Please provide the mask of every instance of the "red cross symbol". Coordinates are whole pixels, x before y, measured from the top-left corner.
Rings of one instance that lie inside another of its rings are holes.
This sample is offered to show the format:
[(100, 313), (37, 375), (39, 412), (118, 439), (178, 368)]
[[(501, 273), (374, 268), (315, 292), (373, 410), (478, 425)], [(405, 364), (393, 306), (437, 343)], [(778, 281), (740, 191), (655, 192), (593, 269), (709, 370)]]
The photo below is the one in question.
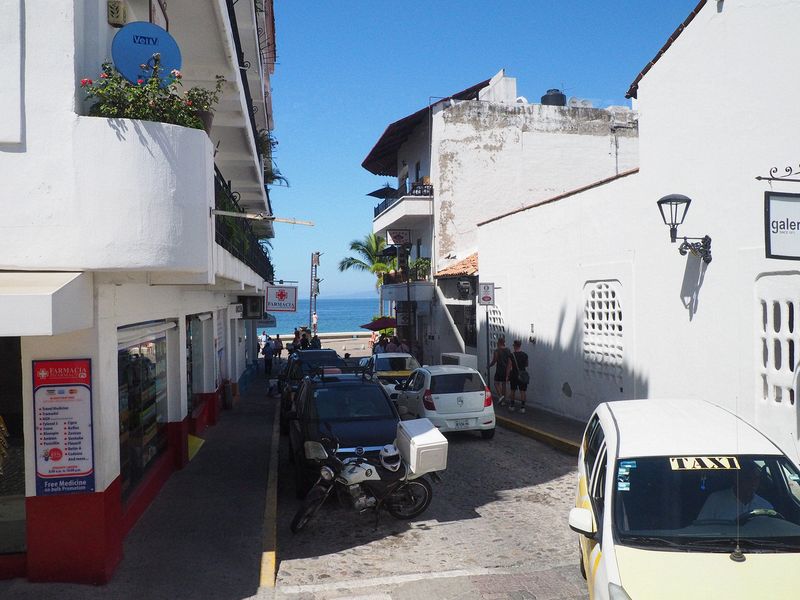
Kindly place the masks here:
[(276, 296), (278, 300), (283, 301), (287, 298), (288, 295), (286, 291), (282, 289), (281, 289), (277, 291)]

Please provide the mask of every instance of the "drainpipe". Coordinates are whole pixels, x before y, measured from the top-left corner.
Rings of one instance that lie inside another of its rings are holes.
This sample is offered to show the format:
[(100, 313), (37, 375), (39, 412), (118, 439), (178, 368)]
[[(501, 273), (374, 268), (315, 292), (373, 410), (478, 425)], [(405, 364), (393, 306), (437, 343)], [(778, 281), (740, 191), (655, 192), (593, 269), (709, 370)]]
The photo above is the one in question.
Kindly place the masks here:
[(446, 305), (446, 298), (438, 285), (438, 280), (434, 285), (434, 290), (435, 288), (437, 298), (441, 305), (446, 318), (455, 336), (460, 348), (460, 352), (464, 353), (466, 348), (465, 343)]

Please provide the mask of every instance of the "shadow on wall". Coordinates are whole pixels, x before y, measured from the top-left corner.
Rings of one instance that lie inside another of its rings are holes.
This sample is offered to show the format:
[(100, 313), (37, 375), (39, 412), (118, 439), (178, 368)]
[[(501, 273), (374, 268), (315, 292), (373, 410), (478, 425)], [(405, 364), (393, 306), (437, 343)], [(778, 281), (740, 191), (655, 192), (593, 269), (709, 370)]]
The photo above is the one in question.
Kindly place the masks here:
[[(521, 340), (523, 350), (529, 354), (531, 381), (528, 392), (528, 402), (554, 413), (580, 420), (586, 420), (601, 402), (648, 397), (649, 389), (648, 379), (630, 368), (624, 359), (627, 354), (623, 329), (622, 348), (622, 365), (607, 359), (612, 356), (611, 348), (604, 356), (606, 360), (599, 362), (589, 360), (584, 349), (584, 322), (576, 320), (570, 336), (564, 344), (548, 340), (540, 340), (515, 327), (513, 323), (506, 323), (506, 338), (509, 348), (514, 340)], [(558, 320), (555, 339), (560, 340), (566, 324), (566, 308), (562, 306)]]
[(688, 311), (689, 321), (692, 321), (693, 317), (697, 311), (699, 304), (699, 293), (704, 281), (707, 264), (698, 257), (688, 253), (687, 257), (682, 285), (680, 293), (681, 301), (684, 306)]

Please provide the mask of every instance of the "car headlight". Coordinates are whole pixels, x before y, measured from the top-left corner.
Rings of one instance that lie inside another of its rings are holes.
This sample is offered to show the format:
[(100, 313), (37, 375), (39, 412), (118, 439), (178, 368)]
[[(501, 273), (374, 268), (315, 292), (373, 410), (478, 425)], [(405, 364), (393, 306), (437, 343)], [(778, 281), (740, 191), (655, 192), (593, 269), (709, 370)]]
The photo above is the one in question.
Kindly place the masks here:
[(613, 583), (609, 583), (608, 587), (610, 600), (632, 600), (622, 586)]
[(326, 481), (332, 481), (334, 477), (334, 472), (331, 468), (327, 466), (323, 466), (320, 471), (320, 477)]

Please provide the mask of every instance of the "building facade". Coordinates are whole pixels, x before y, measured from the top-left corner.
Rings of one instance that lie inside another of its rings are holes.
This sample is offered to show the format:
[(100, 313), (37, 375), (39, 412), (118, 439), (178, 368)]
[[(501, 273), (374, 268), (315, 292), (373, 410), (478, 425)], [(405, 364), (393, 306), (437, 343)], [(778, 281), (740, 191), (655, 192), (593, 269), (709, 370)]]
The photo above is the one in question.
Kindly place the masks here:
[[(482, 279), (498, 283), (497, 306), (508, 334), (521, 339), (532, 360), (532, 388), (528, 400), (555, 412), (584, 420), (599, 402), (619, 399), (673, 397), (703, 398), (735, 412), (766, 433), (789, 455), (798, 458), (797, 345), (797, 312), (800, 275), (796, 256), (784, 260), (768, 257), (767, 239), (777, 243), (794, 235), (784, 219), (767, 219), (771, 198), (794, 200), (800, 192), (796, 133), (800, 128), (800, 116), (778, 100), (793, 97), (799, 91), (797, 82), (782, 71), (781, 57), (797, 44), (793, 26), (800, 21), (800, 5), (764, 0), (743, 0), (739, 2), (701, 2), (629, 89), (629, 95), (638, 98), (641, 168), (482, 222), (478, 228)], [(692, 199), (673, 244), (656, 202), (673, 193)], [(712, 262), (703, 261), (702, 246), (680, 255), (684, 235), (690, 245), (709, 235)], [(495, 242), (502, 236), (520, 240), (521, 252), (510, 258)]]
[[(388, 126), (361, 166), (375, 174), (397, 178), (397, 189), (392, 185), (372, 192), (383, 200), (374, 209), (373, 232), (391, 239), (399, 232), (410, 245), (412, 283), (407, 285), (403, 274), (383, 286), (383, 298), (397, 302), (397, 315), (404, 319), (408, 300), (411, 304), (411, 335), (424, 360), (438, 362), (442, 352), (477, 353), (476, 320), (477, 271), (478, 221), (600, 178), (615, 175), (638, 165), (638, 126), (636, 112), (624, 107), (592, 108), (585, 102), (569, 101), (558, 90), (550, 90), (537, 105), (517, 95), (516, 80), (501, 71), (493, 77), (424, 108)], [(516, 252), (514, 239), (501, 235), (495, 245), (511, 253)], [(427, 270), (413, 269), (413, 259), (429, 259)]]
[[(272, 3), (180, 0), (72, 1), (10, 1), (0, 5), (0, 44), (6, 57), (0, 68), (0, 173), (7, 193), (0, 234), (0, 424), (7, 442), (0, 470), (0, 577), (26, 576), (34, 581), (106, 582), (121, 558), (123, 539), (172, 472), (188, 463), (188, 437), (217, 422), (222, 405), (231, 405), (256, 356), (255, 322), (245, 317), (262, 317), (264, 283), (272, 279), (272, 266), (261, 241), (274, 236), (269, 219), (251, 226), (245, 218), (215, 215), (212, 211), (272, 213), (263, 173), (271, 171), (271, 157), (263, 142), (272, 126), (269, 80), (275, 54)], [(156, 122), (93, 116), (80, 80), (98, 77), (103, 62), (111, 61), (114, 39), (124, 24), (150, 21), (169, 31), (181, 51), (183, 86), (213, 88), (218, 74), (226, 79), (209, 131)]]

